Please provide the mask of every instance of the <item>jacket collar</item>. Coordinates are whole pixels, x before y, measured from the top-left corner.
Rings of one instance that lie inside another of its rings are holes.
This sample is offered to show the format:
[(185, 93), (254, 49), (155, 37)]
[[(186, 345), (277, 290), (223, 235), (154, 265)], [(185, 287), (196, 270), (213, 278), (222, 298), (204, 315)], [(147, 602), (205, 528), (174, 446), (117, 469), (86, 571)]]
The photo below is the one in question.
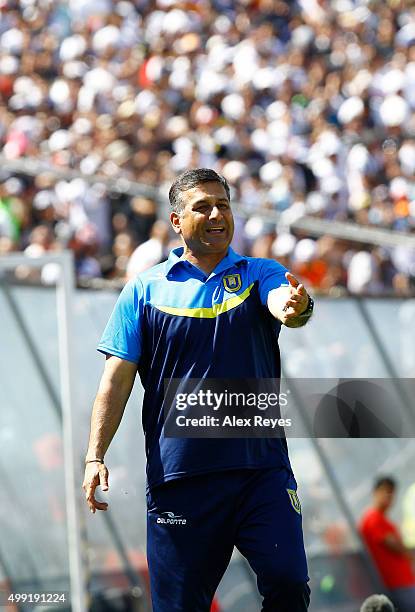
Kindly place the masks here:
[[(244, 257), (238, 254), (230, 247), (229, 248), (227, 254), (218, 264), (211, 274), (211, 275), (215, 275), (227, 269), (244, 261)], [(176, 267), (180, 268), (182, 266), (191, 263), (182, 258), (184, 250), (184, 247), (177, 247), (170, 252), (168, 259), (166, 263), (165, 271), (166, 277)]]

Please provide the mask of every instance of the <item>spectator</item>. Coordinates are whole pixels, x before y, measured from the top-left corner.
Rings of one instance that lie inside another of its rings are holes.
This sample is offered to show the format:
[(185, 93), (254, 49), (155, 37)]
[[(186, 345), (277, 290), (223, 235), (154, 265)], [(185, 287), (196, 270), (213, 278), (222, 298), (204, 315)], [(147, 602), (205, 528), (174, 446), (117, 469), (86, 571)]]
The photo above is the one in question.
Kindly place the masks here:
[(415, 610), (415, 575), (411, 563), (411, 550), (404, 546), (397, 527), (387, 516), (394, 500), (396, 485), (395, 481), (389, 477), (381, 477), (375, 483), (373, 491), (373, 506), (366, 511), (360, 522), (360, 531), (382, 579), (385, 587), (389, 589), (391, 599), (401, 612), (410, 612)]
[(155, 222), (151, 231), (151, 236), (149, 240), (138, 246), (132, 254), (128, 262), (126, 274), (128, 281), (141, 272), (159, 263), (165, 259), (167, 255), (167, 246), (169, 242), (169, 225), (164, 221), (160, 220)]
[(127, 231), (120, 231), (116, 236), (113, 243), (112, 251), (115, 259), (112, 270), (112, 278), (119, 278), (125, 280), (128, 263), (136, 247), (136, 243), (131, 233)]
[[(412, 294), (415, 276), (414, 258), (405, 246), (381, 248), (333, 239), (332, 251), (319, 247), (323, 239), (290, 229), (293, 220), (306, 215), (413, 233), (415, 226), (415, 116), (415, 13), (406, 2), (329, 1), (209, 0), (203, 2), (106, 0), (30, 3), (23, 0), (3, 0), (0, 30), (0, 143), (6, 162), (32, 157), (64, 171), (82, 173), (86, 178), (98, 174), (125, 186), (132, 180), (163, 190), (184, 167), (212, 167), (224, 174), (236, 190), (234, 196), (255, 219), (270, 210), (280, 213), (280, 223), (252, 238), (240, 230), (246, 253), (272, 253), (271, 238), (277, 236), (276, 252), (287, 251), (288, 242), (278, 238), (288, 233), (300, 247), (288, 245), (288, 265), (304, 269), (304, 281), (318, 289), (329, 291)], [(99, 183), (76, 179), (62, 181), (42, 173), (22, 190), (11, 173), (8, 194), (0, 193), (0, 236), (11, 239), (15, 249), (25, 250), (30, 232), (39, 224), (49, 224), (62, 248), (75, 233), (92, 224), (96, 229), (97, 275), (121, 278), (111, 247), (119, 232), (131, 231), (138, 244), (145, 242), (160, 212), (148, 196), (117, 197)], [(122, 216), (130, 225), (119, 227)]]
[(384, 595), (375, 594), (366, 599), (361, 608), (359, 612), (395, 612), (395, 608), (389, 598)]
[(101, 274), (100, 265), (95, 255), (98, 248), (98, 240), (95, 226), (88, 224), (86, 224), (75, 233), (69, 244), (74, 253), (75, 259), (75, 269), (78, 277), (83, 279), (94, 278), (99, 278)]

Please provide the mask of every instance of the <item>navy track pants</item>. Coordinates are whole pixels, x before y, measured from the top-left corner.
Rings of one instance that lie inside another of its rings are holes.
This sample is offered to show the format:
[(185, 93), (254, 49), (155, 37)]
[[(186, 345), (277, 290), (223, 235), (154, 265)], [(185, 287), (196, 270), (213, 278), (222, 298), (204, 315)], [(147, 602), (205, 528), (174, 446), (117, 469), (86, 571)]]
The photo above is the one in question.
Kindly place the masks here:
[(263, 597), (263, 612), (305, 612), (308, 608), (310, 596), (301, 522), (301, 509), (296, 493), (297, 486), (293, 474), (286, 468), (276, 469), (246, 469), (225, 471), (182, 478), (165, 483), (148, 492), (147, 550), (154, 612), (208, 612), (216, 589), (228, 565), (235, 545), (248, 561), (257, 576), (258, 589)]

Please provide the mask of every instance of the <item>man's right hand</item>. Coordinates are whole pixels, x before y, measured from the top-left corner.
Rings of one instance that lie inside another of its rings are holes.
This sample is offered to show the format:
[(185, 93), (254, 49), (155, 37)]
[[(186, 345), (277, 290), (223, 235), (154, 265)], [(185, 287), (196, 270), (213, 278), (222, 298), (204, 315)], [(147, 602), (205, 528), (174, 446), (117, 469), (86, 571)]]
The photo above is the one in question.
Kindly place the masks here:
[(109, 488), (108, 483), (108, 478), (109, 474), (105, 464), (97, 462), (86, 463), (84, 481), (82, 487), (84, 489), (86, 496), (86, 500), (91, 512), (95, 513), (97, 509), (100, 510), (106, 511), (109, 505), (105, 502), (101, 502), (95, 499), (95, 490), (98, 485), (100, 485), (102, 491), (108, 491)]
[(107, 510), (108, 504), (95, 500), (95, 488), (100, 485), (102, 491), (108, 491), (108, 471), (105, 465), (99, 461), (92, 461), (103, 458), (121, 421), (125, 407), (132, 389), (137, 371), (137, 364), (111, 355), (107, 355), (104, 370), (94, 404), (91, 419), (91, 431), (86, 456), (87, 460), (83, 485), (88, 505), (93, 514), (97, 510)]

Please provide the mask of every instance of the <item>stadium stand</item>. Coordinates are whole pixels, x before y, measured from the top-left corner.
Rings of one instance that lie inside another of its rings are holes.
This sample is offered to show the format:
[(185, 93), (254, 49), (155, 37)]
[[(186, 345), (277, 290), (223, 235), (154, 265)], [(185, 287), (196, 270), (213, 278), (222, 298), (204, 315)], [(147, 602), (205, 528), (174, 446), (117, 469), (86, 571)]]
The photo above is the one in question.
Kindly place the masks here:
[[(267, 0), (152, 1), (70, 0), (66, 2), (1, 0), (0, 31), (0, 141), (3, 164), (0, 199), (0, 254), (18, 250), (32, 255), (69, 247), (75, 252), (78, 278), (125, 279), (128, 261), (135, 248), (149, 239), (153, 224), (164, 212), (152, 198), (111, 191), (103, 182), (88, 182), (92, 175), (138, 182), (164, 191), (176, 174), (189, 167), (208, 166), (222, 172), (234, 187), (234, 195), (249, 216), (239, 219), (235, 246), (246, 254), (274, 257), (286, 263), (311, 286), (323, 292), (339, 292), (410, 295), (413, 291), (415, 260), (413, 249), (352, 242), (327, 235), (317, 238), (304, 231), (290, 231), (292, 221), (306, 215), (333, 221), (351, 221), (358, 225), (413, 233), (415, 218), (415, 146), (413, 142), (415, 97), (415, 10), (400, 0), (379, 3), (360, 0), (301, 0), (290, 2)], [(50, 170), (31, 175), (5, 170), (6, 164), (32, 158), (50, 165)], [(269, 210), (280, 212), (277, 226), (262, 215)], [(71, 180), (57, 178), (55, 171), (76, 171)]]

